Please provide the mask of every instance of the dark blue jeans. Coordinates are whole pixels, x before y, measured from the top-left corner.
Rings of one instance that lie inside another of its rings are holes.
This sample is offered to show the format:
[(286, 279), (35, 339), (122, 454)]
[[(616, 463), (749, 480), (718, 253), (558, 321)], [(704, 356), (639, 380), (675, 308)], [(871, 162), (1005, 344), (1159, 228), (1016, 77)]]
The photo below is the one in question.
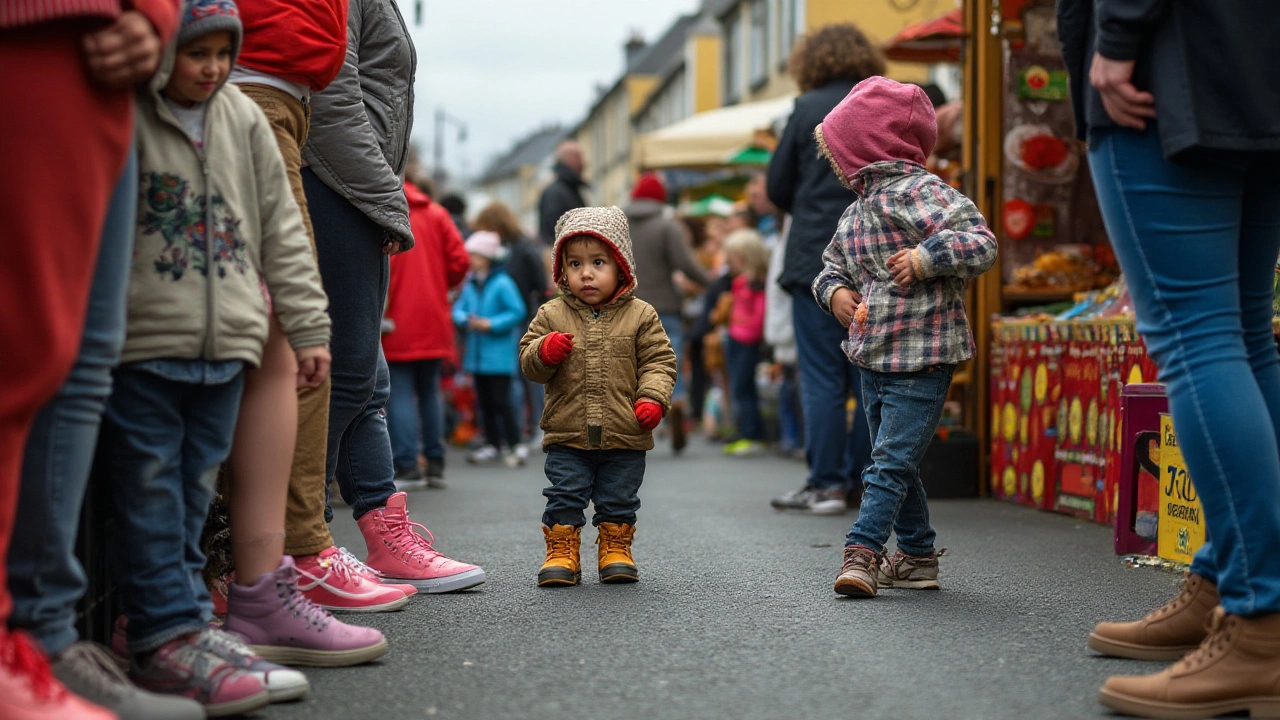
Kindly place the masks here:
[(645, 472), (646, 452), (630, 450), (581, 450), (558, 445), (548, 448), (545, 472), (551, 484), (542, 491), (548, 502), (541, 522), (548, 527), (558, 524), (579, 527), (585, 525), (585, 510), (590, 502), (596, 507), (592, 525), (598, 526), (602, 522), (635, 524), (637, 512), (641, 505), (638, 494)]
[(835, 318), (823, 312), (808, 289), (793, 293), (793, 316), (798, 355), (805, 435), (806, 458), (809, 468), (809, 484), (818, 488), (849, 487), (861, 477), (870, 460), (871, 444), (866, 417), (860, 400), (853, 416), (852, 429), (848, 421), (847, 398), (861, 398), (861, 376), (845, 355), (840, 345), (846, 339), (846, 331)]
[(387, 410), (387, 423), (393, 450), (394, 464), (397, 469), (412, 469), (417, 467), (417, 459), (420, 452), (430, 459), (442, 459), (445, 451), (443, 440), (443, 410), (440, 386), (441, 359), (406, 362), (388, 362), (391, 390)]
[(725, 347), (731, 398), (733, 412), (737, 421), (737, 429), (740, 437), (747, 440), (760, 441), (764, 439), (764, 427), (756, 383), (756, 367), (759, 363), (760, 345), (740, 343), (728, 337)]
[(861, 545), (883, 553), (891, 529), (897, 537), (897, 548), (910, 555), (928, 555), (934, 551), (935, 533), (930, 523), (926, 494), (919, 473), (919, 466), (937, 428), (955, 369), (955, 365), (941, 365), (920, 372), (904, 373), (882, 373), (862, 369), (862, 395), (873, 444), (872, 461), (863, 474), (863, 492), (859, 516), (846, 537), (846, 545)]
[(243, 387), (243, 363), (160, 360), (122, 365), (115, 373), (115, 386), (106, 406), (103, 445), (117, 523), (111, 547), (119, 574), (130, 650), (136, 653), (154, 650), (177, 637), (206, 628), (213, 607), (201, 574), (205, 561), (200, 542), (219, 466), (229, 455)]
[(659, 318), (664, 330), (667, 334), (671, 345), (676, 355), (677, 376), (672, 396), (673, 400), (682, 398), (683, 389), (682, 377), (684, 373), (682, 364), (684, 356), (683, 319), (681, 313), (660, 313)]
[(1155, 127), (1143, 132), (1124, 129), (1096, 130), (1090, 140), (1090, 166), (1107, 227), (1134, 301), (1138, 327), (1166, 385), (1171, 412), (1188, 468), (1203, 506), (1210, 542), (1197, 554), (1191, 570), (1217, 583), (1223, 608), (1231, 614), (1249, 615), (1280, 612), (1280, 411), (1280, 365), (1271, 331), (1273, 282), (1280, 245), (1280, 184), (1269, 156), (1241, 154), (1199, 158), (1190, 166), (1165, 161)]
[[(304, 167), (301, 172), (315, 235), (320, 273), (330, 301), (332, 367), (326, 477), (336, 477), (342, 497), (358, 519), (371, 510), (382, 507), (395, 491), (392, 449), (384, 413), (390, 394), (390, 376), (380, 343), (381, 318), (389, 281), (389, 260), (380, 250), (386, 232), (351, 203), (323, 183), (312, 171)], [(326, 519), (332, 519), (332, 510), (326, 506)]]
[(545, 404), (545, 395), (544, 386), (529, 380), (522, 375), (518, 375), (513, 378), (511, 385), (512, 405), (516, 414), (518, 423), (521, 429), (521, 442), (526, 438), (532, 438), (538, 429)]
[(79, 638), (74, 625), (76, 605), (87, 589), (85, 572), (75, 555), (75, 542), (104, 408), (112, 387), (111, 370), (117, 365), (124, 340), (127, 290), (135, 228), (138, 174), (136, 154), (131, 151), (108, 208), (79, 351), (74, 367), (53, 400), (38, 413), (25, 447), (19, 499), (8, 560), (8, 582), (14, 605), (8, 624), (33, 634), (49, 655), (56, 655)]

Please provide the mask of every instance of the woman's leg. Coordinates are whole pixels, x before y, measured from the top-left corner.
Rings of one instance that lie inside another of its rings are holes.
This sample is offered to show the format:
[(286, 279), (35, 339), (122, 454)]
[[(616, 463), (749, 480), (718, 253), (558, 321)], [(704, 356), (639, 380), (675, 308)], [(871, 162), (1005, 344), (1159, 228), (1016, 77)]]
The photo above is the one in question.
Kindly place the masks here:
[[(1280, 229), (1280, 185), (1239, 168), (1222, 165), (1186, 167), (1164, 161), (1155, 128), (1143, 133), (1126, 130), (1097, 131), (1089, 156), (1104, 217), (1135, 302), (1139, 328), (1167, 386), (1171, 411), (1186, 461), (1204, 509), (1223, 608), (1230, 614), (1280, 613), (1280, 522), (1280, 453), (1273, 416), (1276, 377), (1261, 355), (1256, 326), (1246, 331), (1242, 318), (1242, 296), (1256, 294), (1255, 278), (1243, 282), (1240, 267), (1247, 260), (1275, 270), (1277, 233)], [(1251, 326), (1258, 324), (1256, 307), (1249, 309)]]
[(442, 359), (420, 361), (418, 379), (418, 392), (423, 452), (429, 460), (443, 461), (445, 449), (443, 438), (444, 428), (442, 397), (440, 385)]
[(490, 378), (493, 390), (493, 407), (497, 429), (501, 443), (499, 449), (513, 450), (520, 442), (520, 435), (516, 418), (516, 413), (511, 401), (511, 385), (513, 377), (505, 375), (495, 375)]
[(418, 411), (423, 399), (418, 384), (421, 361), (411, 362), (388, 362), (390, 377), (390, 395), (386, 406), (387, 422), (393, 454), (393, 460), (397, 472), (416, 471), (419, 450)]
[(244, 586), (253, 585), (260, 577), (278, 569), (284, 550), (285, 528), (285, 508), (297, 428), (297, 369), (294, 352), (273, 315), (261, 366), (247, 373), (230, 459), (229, 513), (232, 553), (236, 568), (235, 583)]
[(478, 403), (482, 414), (486, 443), (501, 451), (503, 440), (503, 419), (499, 411), (498, 389), (494, 380), (499, 376), (483, 375), (474, 375)]

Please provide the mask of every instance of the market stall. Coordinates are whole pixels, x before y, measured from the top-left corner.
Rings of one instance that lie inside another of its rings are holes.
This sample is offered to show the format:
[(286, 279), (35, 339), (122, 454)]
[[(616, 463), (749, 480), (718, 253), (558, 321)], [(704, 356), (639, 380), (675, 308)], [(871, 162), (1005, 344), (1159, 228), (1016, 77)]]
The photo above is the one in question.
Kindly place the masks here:
[(744, 150), (772, 150), (773, 127), (776, 121), (789, 115), (795, 98), (788, 96), (760, 102), (739, 104), (699, 113), (667, 127), (639, 136), (639, 164), (644, 169), (682, 168), (687, 169), (716, 169), (741, 163)]

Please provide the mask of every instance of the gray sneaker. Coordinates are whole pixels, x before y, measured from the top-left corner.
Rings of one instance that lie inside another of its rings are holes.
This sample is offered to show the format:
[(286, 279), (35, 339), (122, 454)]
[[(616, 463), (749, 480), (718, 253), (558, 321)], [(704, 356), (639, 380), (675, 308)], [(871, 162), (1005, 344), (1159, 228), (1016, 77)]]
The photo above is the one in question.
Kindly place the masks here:
[(203, 720), (205, 712), (201, 705), (193, 700), (172, 695), (160, 695), (143, 690), (133, 685), (103, 647), (89, 642), (77, 642), (62, 651), (52, 660), (52, 670), (55, 677), (77, 696), (115, 712), (121, 720)]
[(939, 565), (938, 558), (947, 552), (944, 548), (929, 555), (923, 556), (913, 556), (905, 554), (900, 550), (896, 551), (892, 557), (882, 558), (876, 569), (876, 579), (879, 586), (912, 589), (939, 589)]
[(846, 490), (840, 487), (815, 490), (808, 503), (808, 512), (815, 515), (842, 515), (846, 513), (848, 508)]
[(779, 510), (801, 510), (808, 511), (812, 496), (817, 492), (815, 487), (807, 485), (798, 490), (791, 491), (771, 500), (771, 506)]

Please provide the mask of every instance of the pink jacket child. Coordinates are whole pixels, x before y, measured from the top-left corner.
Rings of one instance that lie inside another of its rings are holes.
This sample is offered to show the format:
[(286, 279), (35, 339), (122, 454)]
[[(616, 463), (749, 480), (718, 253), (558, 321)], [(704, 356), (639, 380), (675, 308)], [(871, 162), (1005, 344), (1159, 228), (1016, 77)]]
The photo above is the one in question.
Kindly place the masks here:
[(732, 281), (732, 294), (733, 300), (732, 311), (728, 325), (729, 336), (736, 342), (749, 345), (759, 344), (763, 339), (766, 302), (766, 294), (764, 284), (756, 281), (744, 274), (740, 274)]

